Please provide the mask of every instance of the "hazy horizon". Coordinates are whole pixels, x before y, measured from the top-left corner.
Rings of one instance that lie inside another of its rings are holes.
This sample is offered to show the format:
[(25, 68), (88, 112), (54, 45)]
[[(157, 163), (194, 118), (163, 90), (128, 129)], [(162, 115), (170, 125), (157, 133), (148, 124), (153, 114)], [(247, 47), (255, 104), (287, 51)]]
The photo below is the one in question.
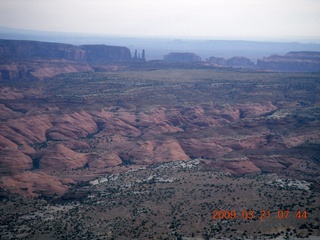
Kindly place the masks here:
[(281, 43), (295, 43), (320, 44), (320, 38), (308, 39), (309, 38), (301, 39), (261, 39), (249, 38), (243, 39), (239, 38), (215, 37), (186, 36), (178, 37), (180, 36), (153, 36), (133, 35), (98, 33), (73, 32), (65, 32), (44, 30), (40, 30), (17, 28), (13, 28), (5, 26), (0, 25), (0, 33), (3, 36), (10, 36), (10, 34), (18, 34), (28, 36), (37, 36), (41, 35), (46, 36), (59, 36), (57, 35), (65, 36), (84, 37), (88, 38), (92, 37), (111, 38), (134, 39), (158, 40), (163, 41), (169, 40), (178, 41), (182, 40), (183, 41), (227, 41), (260, 42)]
[(254, 63), (257, 59), (274, 54), (278, 54), (282, 55), (292, 51), (316, 51), (320, 52), (320, 41), (313, 41), (311, 44), (310, 41), (301, 42), (295, 41), (265, 41), (243, 40), (229, 39), (231, 40), (210, 39), (184, 38), (180, 39), (172, 37), (164, 38), (166, 37), (143, 37), (107, 35), (100, 34), (68, 33), (41, 31), (25, 30), (21, 29), (7, 28), (0, 26), (0, 39), (17, 40), (23, 40), (72, 44), (76, 45), (95, 44), (101, 44), (128, 47), (133, 55), (135, 50), (140, 51), (145, 48), (147, 60), (156, 60), (163, 59), (163, 56), (171, 52), (191, 52), (199, 55), (203, 60), (213, 56), (227, 59), (236, 56), (244, 56), (250, 58)]
[(77, 1), (71, 0), (43, 1), (31, 0), (27, 1), (17, 0), (2, 0), (0, 4), (0, 22), (3, 27), (39, 31), (81, 34), (108, 35), (118, 37), (170, 38), (187, 39), (197, 39), (265, 41), (279, 41), (318, 42), (320, 38), (320, 2), (315, 0), (286, 0), (274, 1), (234, 0), (218, 1), (200, 0), (196, 2), (189, 0), (161, 0), (142, 0), (132, 1), (128, 0), (110, 1), (93, 0), (89, 2), (82, 0)]

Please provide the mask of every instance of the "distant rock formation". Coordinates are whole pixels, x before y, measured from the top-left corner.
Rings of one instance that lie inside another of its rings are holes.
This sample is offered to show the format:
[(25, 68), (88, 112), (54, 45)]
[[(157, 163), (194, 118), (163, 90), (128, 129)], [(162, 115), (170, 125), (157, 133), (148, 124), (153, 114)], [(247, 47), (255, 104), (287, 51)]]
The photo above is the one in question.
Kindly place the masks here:
[(42, 42), (30, 41), (8, 40), (0, 40), (0, 57), (3, 58), (66, 58), (68, 55), (70, 53), (76, 49), (75, 47), (69, 44), (52, 43)]
[(220, 58), (212, 56), (206, 61), (209, 63), (218, 66), (225, 66), (239, 68), (251, 68), (255, 66), (255, 63), (253, 62), (248, 58), (240, 56), (236, 56), (226, 60), (224, 58)]
[(136, 49), (135, 52), (134, 56), (132, 60), (135, 62), (142, 62), (142, 63), (146, 62), (145, 54), (145, 50), (143, 48), (142, 53), (141, 57), (140, 54), (139, 55)]
[(87, 59), (87, 52), (79, 48), (79, 47), (68, 44), (54, 43), (43, 42), (29, 41), (7, 40), (0, 40), (0, 57), (3, 58), (10, 59), (43, 58), (47, 59), (49, 58), (62, 59), (60, 58), (75, 61), (79, 61)]
[(129, 49), (125, 47), (114, 46), (100, 45), (87, 45), (77, 46), (69, 44), (30, 41), (8, 40), (0, 40), (0, 57), (8, 59), (30, 58), (59, 59), (63, 59), (75, 61), (92, 62), (122, 62), (131, 60), (131, 54)]
[(278, 71), (301, 72), (311, 72), (320, 71), (320, 52), (302, 51), (297, 52), (290, 52), (282, 56), (280, 55), (272, 55), (266, 58), (258, 59), (257, 64), (258, 68), (270, 70), (274, 71)]
[(315, 72), (320, 71), (320, 52), (302, 51), (297, 52), (290, 52), (282, 56), (276, 54), (270, 56), (266, 58), (258, 59), (256, 66), (249, 58), (238, 56), (240, 57), (233, 57), (227, 60), (223, 58), (214, 57), (210, 57), (207, 61), (210, 65), (219, 66), (225, 66), (239, 68), (255, 68), (273, 71), (299, 72)]
[(201, 58), (197, 55), (193, 53), (186, 52), (182, 53), (178, 52), (172, 52), (164, 56), (164, 61), (168, 62), (183, 63), (197, 62), (201, 61)]
[(226, 61), (224, 58), (212, 57), (211, 57), (206, 61), (212, 64), (218, 65), (222, 66), (225, 65)]
[(244, 67), (248, 68), (249, 67), (253, 67), (255, 65), (254, 62), (253, 62), (248, 58), (240, 56), (236, 56), (231, 58), (227, 60), (226, 59), (226, 64), (227, 66), (238, 67)]

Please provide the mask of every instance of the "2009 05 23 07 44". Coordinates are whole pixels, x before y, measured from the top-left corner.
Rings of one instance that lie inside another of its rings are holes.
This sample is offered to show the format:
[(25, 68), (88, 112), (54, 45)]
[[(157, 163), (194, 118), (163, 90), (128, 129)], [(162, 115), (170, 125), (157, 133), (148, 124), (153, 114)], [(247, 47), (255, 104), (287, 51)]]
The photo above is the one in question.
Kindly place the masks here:
[(307, 211), (305, 210), (303, 211), (299, 210), (296, 212), (291, 211), (287, 210), (279, 210), (275, 213), (274, 211), (274, 213), (269, 210), (261, 210), (257, 211), (251, 210), (244, 210), (239, 213), (237, 211), (233, 210), (213, 210), (212, 213), (212, 219), (218, 220), (225, 219), (241, 219), (250, 220), (258, 218), (259, 219), (266, 219), (271, 218), (271, 215), (276, 214), (277, 219), (287, 219), (293, 217), (299, 219), (306, 219), (307, 217)]

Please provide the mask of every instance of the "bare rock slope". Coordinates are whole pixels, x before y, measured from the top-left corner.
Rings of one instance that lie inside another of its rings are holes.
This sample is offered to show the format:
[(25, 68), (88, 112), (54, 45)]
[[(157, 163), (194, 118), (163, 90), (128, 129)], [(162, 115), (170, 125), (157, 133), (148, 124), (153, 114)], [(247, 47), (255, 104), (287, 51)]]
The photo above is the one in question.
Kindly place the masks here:
[(272, 172), (319, 183), (319, 119), (318, 74), (289, 74), (251, 73), (228, 71), (224, 72), (207, 70), (186, 70), (162, 70), (136, 72), (67, 74), (40, 82), (36, 81), (11, 83), (2, 82), (0, 86), (0, 108), (1, 114), (0, 137), (0, 187), (10, 192), (23, 193), (32, 196), (57, 193), (62, 194), (75, 182), (87, 181), (104, 174), (117, 172), (157, 163), (201, 158), (208, 169), (227, 172), (235, 176)]

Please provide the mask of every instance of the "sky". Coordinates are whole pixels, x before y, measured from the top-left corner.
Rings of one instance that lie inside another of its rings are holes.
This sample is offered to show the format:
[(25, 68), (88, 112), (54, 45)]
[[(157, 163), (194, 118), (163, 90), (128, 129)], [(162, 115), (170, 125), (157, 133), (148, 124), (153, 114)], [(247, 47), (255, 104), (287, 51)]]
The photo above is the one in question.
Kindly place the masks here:
[(59, 32), (86, 33), (122, 36), (160, 37), (223, 39), (252, 40), (287, 40), (320, 39), (320, 0), (0, 0), (0, 26), (13, 28)]

